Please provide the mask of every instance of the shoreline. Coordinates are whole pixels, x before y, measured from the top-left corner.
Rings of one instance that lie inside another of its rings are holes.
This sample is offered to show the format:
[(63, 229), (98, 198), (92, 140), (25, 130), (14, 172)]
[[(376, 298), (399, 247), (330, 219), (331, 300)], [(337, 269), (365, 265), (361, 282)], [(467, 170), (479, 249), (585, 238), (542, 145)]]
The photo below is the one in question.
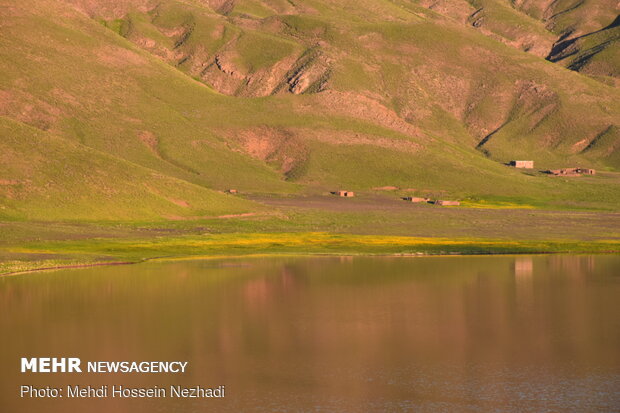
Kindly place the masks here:
[(0, 278), (3, 277), (22, 274), (28, 273), (48, 271), (58, 270), (65, 269), (75, 269), (95, 267), (106, 266), (114, 266), (129, 265), (140, 264), (141, 261), (132, 262), (128, 261), (123, 262), (98, 263), (85, 264), (65, 265), (53, 266), (47, 267), (37, 268), (15, 271), (0, 273)]
[(253, 258), (290, 257), (363, 257), (388, 258), (424, 258), (435, 257), (439, 258), (454, 257), (516, 256), (533, 255), (560, 255), (564, 254), (577, 255), (620, 255), (620, 250), (610, 251), (593, 251), (583, 250), (581, 251), (539, 251), (525, 252), (513, 251), (495, 252), (491, 251), (471, 253), (461, 252), (439, 253), (374, 253), (314, 253), (310, 252), (302, 253), (279, 253), (275, 252), (269, 253), (233, 254), (221, 255), (193, 255), (145, 258), (134, 261), (118, 261), (60, 265), (5, 272), (0, 273), (0, 278), (32, 273), (69, 269), (78, 269), (100, 267), (134, 265), (152, 262), (192, 261), (226, 259)]

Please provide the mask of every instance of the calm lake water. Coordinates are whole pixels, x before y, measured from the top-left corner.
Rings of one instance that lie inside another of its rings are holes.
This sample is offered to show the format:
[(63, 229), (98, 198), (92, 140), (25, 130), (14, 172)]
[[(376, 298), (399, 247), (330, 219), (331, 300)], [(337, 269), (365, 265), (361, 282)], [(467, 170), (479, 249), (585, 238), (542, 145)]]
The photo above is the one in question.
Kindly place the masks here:
[[(158, 263), (34, 273), (0, 278), (0, 330), (2, 334), (0, 361), (0, 410), (7, 412), (378, 412), (620, 412), (620, 256), (495, 256), (489, 257), (351, 258), (249, 258)], [(20, 385), (63, 387), (77, 385), (142, 387), (178, 385), (212, 387), (226, 385), (224, 399), (66, 399), (19, 399)], [(20, 374), (20, 357), (79, 357), (84, 361), (123, 361), (179, 360), (190, 362), (186, 374)]]

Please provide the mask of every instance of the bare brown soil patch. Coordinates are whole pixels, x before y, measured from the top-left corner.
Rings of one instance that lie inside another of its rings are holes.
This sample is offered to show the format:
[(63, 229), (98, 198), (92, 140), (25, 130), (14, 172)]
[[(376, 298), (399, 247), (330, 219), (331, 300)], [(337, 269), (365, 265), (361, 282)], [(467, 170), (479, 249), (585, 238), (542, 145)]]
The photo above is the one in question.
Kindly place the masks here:
[(182, 53), (178, 51), (174, 51), (167, 48), (161, 45), (151, 38), (139, 36), (132, 35), (131, 40), (137, 45), (143, 49), (169, 63), (174, 63), (182, 57)]
[(216, 218), (220, 219), (227, 219), (243, 217), (249, 217), (259, 215), (256, 213), (244, 213), (240, 214), (233, 214), (221, 215)]
[(275, 166), (285, 175), (290, 173), (303, 164), (307, 159), (308, 149), (300, 137), (288, 130), (274, 128), (266, 126), (243, 130), (223, 131), (222, 134), (230, 136), (232, 140), (237, 142), (244, 152), (257, 159), (271, 164)]
[(190, 205), (187, 201), (176, 199), (171, 198), (167, 198), (169, 201), (179, 206), (184, 207), (189, 207)]
[(151, 151), (159, 157), (158, 146), (158, 140), (156, 136), (151, 132), (149, 131), (142, 131), (138, 133), (138, 137), (140, 141), (148, 147), (150, 151)]

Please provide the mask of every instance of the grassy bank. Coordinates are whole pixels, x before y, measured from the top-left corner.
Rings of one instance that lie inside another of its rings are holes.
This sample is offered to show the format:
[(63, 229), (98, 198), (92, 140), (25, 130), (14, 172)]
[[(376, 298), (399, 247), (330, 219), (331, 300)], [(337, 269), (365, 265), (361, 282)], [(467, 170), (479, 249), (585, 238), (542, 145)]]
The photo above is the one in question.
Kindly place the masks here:
[(402, 255), (406, 256), (425, 255), (557, 253), (620, 253), (620, 240), (575, 241), (571, 240), (551, 240), (545, 241), (471, 238), (437, 238), (319, 233), (240, 233), (170, 236), (138, 239), (97, 239), (30, 242), (17, 247), (5, 248), (1, 253), (3, 258), (0, 262), (0, 274), (61, 267), (75, 267), (93, 265), (138, 263), (148, 260), (159, 260), (264, 254), (271, 255), (305, 254), (354, 255)]

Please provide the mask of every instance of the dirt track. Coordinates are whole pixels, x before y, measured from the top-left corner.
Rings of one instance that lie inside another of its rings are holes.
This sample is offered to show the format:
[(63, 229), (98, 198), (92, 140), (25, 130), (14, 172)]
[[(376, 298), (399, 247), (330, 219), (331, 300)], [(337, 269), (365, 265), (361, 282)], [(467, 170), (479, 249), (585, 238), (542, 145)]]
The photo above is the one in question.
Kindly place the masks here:
[(282, 212), (293, 210), (303, 214), (337, 214), (333, 218), (337, 223), (329, 230), (365, 234), (381, 234), (452, 237), (488, 237), (510, 239), (579, 239), (583, 240), (606, 239), (620, 239), (620, 212), (550, 210), (546, 209), (491, 209), (464, 207), (442, 207), (429, 204), (406, 202), (395, 196), (364, 195), (354, 198), (341, 198), (331, 195), (313, 195), (288, 198), (253, 196), (247, 198), (278, 208), (283, 208)]

